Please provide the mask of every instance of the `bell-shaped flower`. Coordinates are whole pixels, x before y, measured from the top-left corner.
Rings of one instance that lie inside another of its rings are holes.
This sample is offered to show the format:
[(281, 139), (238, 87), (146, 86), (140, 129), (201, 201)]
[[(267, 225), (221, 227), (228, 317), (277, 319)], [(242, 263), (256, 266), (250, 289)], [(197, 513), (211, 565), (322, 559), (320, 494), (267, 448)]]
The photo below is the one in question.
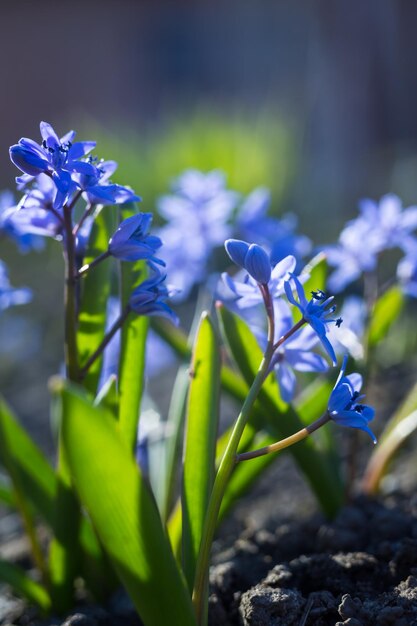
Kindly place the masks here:
[[(333, 322), (338, 326), (342, 323), (342, 318), (334, 319), (329, 319), (328, 316), (333, 314), (336, 309), (333, 305), (329, 307), (334, 298), (333, 296), (327, 297), (325, 293), (320, 291), (312, 292), (312, 298), (308, 301), (305, 296), (304, 289), (300, 281), (295, 275), (291, 275), (290, 280), (286, 281), (284, 286), (287, 297), (290, 303), (296, 306), (300, 311), (304, 319), (314, 330), (317, 334), (323, 346), (330, 357), (335, 366), (337, 361), (334, 350), (327, 336), (329, 322)], [(298, 297), (298, 301), (294, 298), (291, 281), (295, 286)]]
[(359, 394), (362, 386), (362, 376), (356, 372), (345, 377), (345, 372), (347, 361), (347, 356), (344, 356), (343, 363), (338, 378), (329, 399), (328, 408), (328, 413), (332, 420), (338, 424), (344, 426), (356, 428), (367, 432), (375, 444), (377, 440), (375, 436), (367, 424), (373, 419), (375, 412), (372, 407), (359, 403), (364, 396)]
[(123, 261), (136, 261), (142, 259), (149, 259), (156, 263), (163, 264), (163, 262), (155, 258), (154, 254), (162, 246), (162, 242), (158, 237), (149, 234), (150, 229), (153, 217), (151, 213), (140, 213), (130, 217), (121, 222), (118, 229), (109, 241), (109, 251), (111, 255)]
[(225, 241), (225, 249), (232, 261), (247, 271), (250, 276), (259, 284), (267, 284), (271, 277), (271, 265), (269, 257), (262, 247), (256, 244), (249, 244), (241, 240), (229, 239)]
[(154, 270), (152, 276), (141, 283), (135, 288), (130, 297), (129, 302), (130, 309), (139, 315), (154, 316), (160, 316), (168, 318), (175, 324), (179, 322), (178, 318), (165, 301), (173, 295), (176, 290), (164, 284), (167, 275)]

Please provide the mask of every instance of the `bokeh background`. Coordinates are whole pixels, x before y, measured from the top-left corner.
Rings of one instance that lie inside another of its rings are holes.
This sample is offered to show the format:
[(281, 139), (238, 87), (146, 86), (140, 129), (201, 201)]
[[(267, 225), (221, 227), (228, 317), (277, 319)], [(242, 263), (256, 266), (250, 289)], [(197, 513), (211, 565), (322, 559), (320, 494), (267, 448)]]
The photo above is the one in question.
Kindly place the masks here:
[[(104, 0), (62, 2), (44, 1), (2, 2), (0, 9), (0, 59), (2, 94), (0, 100), (0, 188), (14, 188), (15, 168), (8, 161), (8, 147), (23, 136), (39, 139), (39, 120), (50, 121), (61, 135), (70, 128), (77, 129), (79, 138), (98, 140), (97, 154), (120, 162), (115, 182), (132, 185), (143, 198), (144, 210), (153, 211), (156, 196), (167, 191), (170, 179), (188, 167), (225, 169), (230, 187), (245, 194), (260, 184), (272, 188), (274, 214), (294, 211), (299, 217), (299, 228), (317, 244), (332, 242), (345, 220), (356, 214), (357, 200), (363, 196), (378, 197), (390, 191), (400, 194), (406, 205), (417, 203), (417, 4), (404, 0), (325, 0), (223, 1), (215, 2)], [(36, 299), (25, 308), (5, 313), (0, 321), (1, 361), (1, 388), (41, 443), (48, 441), (45, 416), (48, 411), (47, 377), (57, 372), (61, 360), (62, 316), (62, 263), (58, 247), (51, 241), (43, 252), (20, 257), (13, 244), (2, 239), (0, 257), (8, 262), (13, 284), (32, 286)]]

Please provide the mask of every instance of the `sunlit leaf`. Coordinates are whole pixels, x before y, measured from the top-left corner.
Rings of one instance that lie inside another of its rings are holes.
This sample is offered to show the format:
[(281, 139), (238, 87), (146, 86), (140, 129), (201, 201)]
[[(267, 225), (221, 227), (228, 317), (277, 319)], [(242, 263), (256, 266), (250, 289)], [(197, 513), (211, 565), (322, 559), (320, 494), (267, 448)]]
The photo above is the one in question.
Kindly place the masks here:
[(389, 329), (398, 316), (402, 309), (404, 301), (404, 297), (400, 288), (396, 285), (389, 289), (377, 300), (372, 313), (369, 329), (369, 345), (373, 346), (380, 342), (386, 335)]
[(189, 391), (185, 435), (185, 445), (183, 471), (182, 502), (183, 552), (183, 567), (190, 589), (193, 587), (196, 564), (207, 507), (214, 478), (214, 471), (219, 409), (220, 382), (219, 378), (220, 360), (218, 340), (208, 313), (203, 312), (193, 351), (190, 375), (191, 379)]
[(186, 587), (178, 570), (154, 500), (132, 456), (126, 453), (126, 445), (111, 414), (100, 407), (95, 407), (76, 389), (63, 384), (62, 395), (64, 404), (63, 441), (73, 479), (82, 502), (89, 513), (99, 536), (121, 580), (125, 586), (146, 626), (175, 623), (187, 626), (195, 626), (194, 614)]

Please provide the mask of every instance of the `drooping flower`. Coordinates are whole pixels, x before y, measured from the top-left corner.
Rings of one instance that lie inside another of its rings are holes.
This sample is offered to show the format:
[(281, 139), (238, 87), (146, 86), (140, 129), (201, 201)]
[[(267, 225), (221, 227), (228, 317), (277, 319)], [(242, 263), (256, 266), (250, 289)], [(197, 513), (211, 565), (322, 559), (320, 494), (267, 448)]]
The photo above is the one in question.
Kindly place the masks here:
[(40, 127), (41, 135), (43, 140), (41, 145), (30, 139), (24, 138), (10, 148), (10, 157), (12, 161), (25, 175), (16, 179), (19, 184), (27, 184), (32, 178), (44, 173), (52, 177), (58, 190), (53, 202), (54, 208), (60, 208), (65, 202), (76, 186), (71, 176), (72, 172), (89, 175), (94, 175), (94, 166), (86, 161), (80, 160), (94, 148), (96, 144), (90, 141), (73, 143), (75, 132), (71, 131), (59, 139), (51, 125), (45, 122), (41, 122)]
[(259, 284), (267, 284), (271, 277), (271, 263), (268, 254), (264, 251), (262, 247), (256, 244), (249, 244), (243, 241), (234, 239), (228, 239), (225, 243), (225, 249), (232, 261), (242, 268), (246, 270), (251, 277)]
[(111, 255), (123, 261), (136, 261), (142, 259), (149, 259), (156, 263), (163, 264), (163, 262), (154, 256), (157, 250), (161, 247), (162, 243), (159, 237), (149, 234), (150, 229), (153, 217), (151, 213), (139, 213), (124, 220), (123, 220), (109, 242), (109, 251)]
[(347, 361), (347, 356), (344, 356), (343, 363), (339, 375), (330, 397), (328, 405), (328, 412), (332, 420), (340, 425), (360, 429), (368, 433), (375, 445), (376, 441), (376, 437), (370, 429), (368, 423), (373, 419), (375, 412), (373, 408), (359, 402), (364, 396), (359, 394), (362, 386), (362, 376), (356, 372), (345, 377), (345, 372)]
[[(334, 319), (329, 319), (329, 315), (333, 314), (336, 308), (334, 305), (330, 306), (334, 298), (333, 296), (328, 297), (325, 293), (320, 291), (312, 292), (312, 298), (309, 300), (306, 299), (303, 286), (299, 280), (295, 275), (291, 275), (290, 279), (285, 282), (284, 286), (287, 297), (290, 303), (296, 306), (300, 311), (304, 320), (312, 327), (317, 334), (323, 346), (330, 357), (335, 366), (337, 361), (334, 350), (327, 336), (329, 323), (333, 322), (338, 326), (342, 323), (342, 318)], [(294, 298), (291, 281), (295, 286), (298, 297), (298, 301)]]
[(167, 275), (154, 270), (151, 276), (136, 287), (132, 293), (129, 300), (129, 305), (130, 309), (140, 315), (153, 316), (160, 316), (168, 318), (175, 324), (179, 322), (178, 318), (165, 301), (176, 292), (172, 288), (164, 284)]
[(0, 312), (12, 306), (24, 304), (28, 303), (32, 298), (32, 291), (26, 288), (13, 288), (10, 283), (7, 268), (4, 262), (0, 261)]

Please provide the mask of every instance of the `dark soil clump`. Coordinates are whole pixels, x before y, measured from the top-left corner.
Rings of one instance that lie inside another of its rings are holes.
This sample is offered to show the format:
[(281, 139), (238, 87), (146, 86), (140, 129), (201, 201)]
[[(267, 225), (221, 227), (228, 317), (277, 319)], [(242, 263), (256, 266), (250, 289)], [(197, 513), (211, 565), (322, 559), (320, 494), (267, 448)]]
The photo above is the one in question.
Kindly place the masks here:
[(336, 626), (404, 626), (417, 625), (417, 499), (397, 495), (382, 502), (361, 497), (349, 506), (344, 508), (333, 522), (327, 522), (318, 516), (308, 520), (282, 525), (275, 529), (250, 532), (236, 541), (233, 547), (217, 555), (216, 562), (211, 571), (210, 626)]

